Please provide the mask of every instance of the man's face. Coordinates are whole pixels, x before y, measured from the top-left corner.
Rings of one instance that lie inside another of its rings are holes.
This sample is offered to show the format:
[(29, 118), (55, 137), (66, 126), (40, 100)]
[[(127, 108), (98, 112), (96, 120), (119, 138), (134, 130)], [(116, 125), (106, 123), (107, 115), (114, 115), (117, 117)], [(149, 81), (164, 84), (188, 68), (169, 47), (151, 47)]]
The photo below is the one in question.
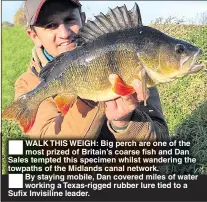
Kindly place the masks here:
[(76, 46), (76, 42), (74, 40), (75, 35), (78, 33), (82, 25), (82, 23), (79, 8), (67, 8), (64, 4), (56, 2), (51, 3), (53, 4), (48, 4), (44, 10), (39, 14), (37, 24), (35, 25), (35, 29), (36, 33), (32, 33), (32, 38), (31, 33), (29, 34), (36, 46), (41, 47), (43, 46), (47, 51), (48, 53), (54, 57), (64, 52), (73, 50)]

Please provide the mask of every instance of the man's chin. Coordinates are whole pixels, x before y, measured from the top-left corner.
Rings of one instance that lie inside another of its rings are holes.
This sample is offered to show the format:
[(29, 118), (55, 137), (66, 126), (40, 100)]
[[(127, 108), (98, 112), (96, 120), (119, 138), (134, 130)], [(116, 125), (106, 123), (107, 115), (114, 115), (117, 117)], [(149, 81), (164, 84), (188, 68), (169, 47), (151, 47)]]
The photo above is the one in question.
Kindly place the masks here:
[(71, 51), (77, 47), (76, 43), (73, 43), (69, 44), (65, 46), (59, 46), (58, 49), (59, 54), (69, 51)]

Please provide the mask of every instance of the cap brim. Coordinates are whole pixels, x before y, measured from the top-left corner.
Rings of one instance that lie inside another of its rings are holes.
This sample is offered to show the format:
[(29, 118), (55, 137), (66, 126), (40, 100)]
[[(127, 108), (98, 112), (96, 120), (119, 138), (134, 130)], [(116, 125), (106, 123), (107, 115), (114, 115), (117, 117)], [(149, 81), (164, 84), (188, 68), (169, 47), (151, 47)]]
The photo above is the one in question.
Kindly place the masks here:
[[(35, 25), (36, 22), (39, 15), (41, 9), (45, 2), (49, 0), (42, 0), (42, 1), (39, 5), (37, 10), (35, 14), (32, 18), (30, 22), (30, 25)], [(74, 0), (70, 0), (70, 1), (79, 7), (83, 6), (79, 3), (79, 1)]]
[(30, 25), (34, 25), (36, 22), (39, 15), (41, 9), (44, 4), (47, 0), (42, 0), (42, 1), (39, 5), (35, 14), (32, 18), (30, 22)]

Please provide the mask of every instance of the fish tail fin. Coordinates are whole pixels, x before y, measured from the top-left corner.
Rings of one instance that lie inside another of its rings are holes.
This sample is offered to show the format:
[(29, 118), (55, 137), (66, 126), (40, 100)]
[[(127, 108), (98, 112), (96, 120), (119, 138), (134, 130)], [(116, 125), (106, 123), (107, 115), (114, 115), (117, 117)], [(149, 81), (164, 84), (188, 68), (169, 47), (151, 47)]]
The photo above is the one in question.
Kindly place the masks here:
[(95, 16), (95, 20), (93, 21), (88, 20), (87, 22), (81, 30), (79, 36), (84, 40), (80, 41), (83, 43), (83, 41), (86, 43), (94, 40), (98, 37), (107, 33), (111, 33), (117, 31), (138, 26), (140, 27), (144, 25), (142, 25), (142, 20), (140, 10), (137, 4), (136, 2), (132, 10), (127, 10), (126, 5), (112, 9), (109, 9), (109, 11), (105, 16), (102, 12), (97, 16)]
[(21, 98), (19, 99), (9, 106), (3, 111), (2, 117), (8, 120), (14, 120), (18, 121), (24, 133), (25, 133), (29, 132), (33, 125), (35, 121), (36, 114), (38, 109), (38, 105), (36, 106), (29, 104), (29, 99), (27, 98)]

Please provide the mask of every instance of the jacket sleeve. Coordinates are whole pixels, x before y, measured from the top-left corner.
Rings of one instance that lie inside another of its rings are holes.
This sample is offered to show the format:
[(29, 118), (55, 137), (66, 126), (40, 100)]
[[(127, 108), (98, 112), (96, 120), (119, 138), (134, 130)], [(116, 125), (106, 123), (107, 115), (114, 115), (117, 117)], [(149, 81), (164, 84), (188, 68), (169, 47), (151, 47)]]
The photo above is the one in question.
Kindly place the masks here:
[(156, 87), (151, 87), (153, 88), (149, 88), (150, 92), (150, 96), (147, 101), (147, 106), (145, 106), (141, 102), (134, 111), (132, 115), (131, 120), (125, 130), (117, 132), (112, 127), (110, 121), (106, 121), (109, 129), (114, 135), (117, 140), (131, 140), (131, 139), (139, 141), (141, 140), (144, 141), (152, 141), (167, 140), (169, 137), (169, 133), (167, 125), (163, 115), (159, 95)]
[[(32, 139), (57, 139), (55, 138), (62, 139), (71, 139), (94, 138), (94, 134), (96, 134), (99, 132), (102, 125), (100, 123), (104, 122), (103, 117), (103, 112), (100, 111), (98, 105), (96, 106), (87, 104), (79, 99), (74, 104), (73, 106), (64, 117), (58, 110), (52, 98), (48, 98), (42, 102), (39, 106), (36, 117), (35, 122), (28, 134)], [(39, 82), (38, 78), (34, 75), (29, 73), (25, 73), (16, 81), (15, 86), (15, 99), (16, 99), (23, 94), (33, 89)], [(95, 119), (101, 127), (92, 127), (94, 131), (91, 131), (91, 127), (90, 123)], [(79, 106), (79, 113), (77, 110), (77, 106)], [(92, 133), (90, 137), (86, 135)]]

